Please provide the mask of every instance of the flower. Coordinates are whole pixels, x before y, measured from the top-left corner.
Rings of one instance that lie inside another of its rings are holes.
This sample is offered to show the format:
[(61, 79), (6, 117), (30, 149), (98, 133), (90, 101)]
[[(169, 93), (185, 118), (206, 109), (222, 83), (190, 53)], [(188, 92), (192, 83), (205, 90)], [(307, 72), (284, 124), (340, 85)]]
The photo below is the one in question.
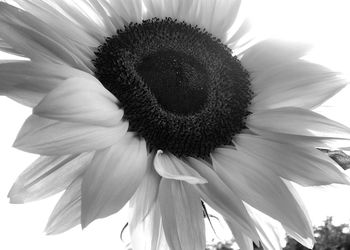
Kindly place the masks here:
[(241, 1), (236, 0), (112, 0), (81, 0), (79, 6), (67, 0), (14, 0), (22, 9), (0, 2), (0, 50), (26, 57), (31, 60), (0, 63), (0, 93), (33, 108), (33, 114), (26, 120), (13, 146), (25, 151), (42, 155), (20, 175), (9, 194), (11, 203), (22, 203), (41, 199), (65, 190), (50, 217), (46, 230), (50, 234), (63, 232), (79, 224), (85, 227), (93, 221), (117, 213), (128, 201), (130, 208), (129, 228), (134, 249), (205, 249), (205, 236), (202, 200), (223, 215), (241, 249), (251, 249), (253, 241), (270, 249), (281, 248), (269, 235), (275, 228), (265, 215), (277, 220), (287, 233), (308, 247), (312, 247), (313, 241), (312, 228), (306, 212), (290, 182), (295, 182), (304, 186), (325, 185), (334, 183), (349, 184), (348, 178), (340, 167), (317, 148), (328, 148), (331, 140), (350, 139), (350, 128), (311, 111), (344, 87), (346, 83), (338, 74), (322, 66), (301, 59), (311, 49), (308, 45), (270, 39), (262, 41), (244, 40), (249, 32), (249, 20), (244, 20), (233, 34), (230, 29), (235, 23)]

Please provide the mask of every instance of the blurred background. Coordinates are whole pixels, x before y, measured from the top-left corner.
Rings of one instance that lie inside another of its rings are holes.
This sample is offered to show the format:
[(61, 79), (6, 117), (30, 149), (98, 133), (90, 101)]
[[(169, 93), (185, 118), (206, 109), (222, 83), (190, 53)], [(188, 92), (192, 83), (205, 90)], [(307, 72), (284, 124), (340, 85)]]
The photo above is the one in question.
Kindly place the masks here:
[[(4, 97), (0, 97), (0, 212), (0, 232), (1, 236), (0, 248), (13, 250), (22, 249), (52, 250), (65, 249), (124, 249), (128, 242), (128, 233), (125, 229), (124, 241), (120, 239), (120, 234), (127, 221), (127, 212), (125, 208), (117, 214), (102, 220), (96, 221), (83, 231), (78, 226), (62, 235), (46, 236), (43, 231), (47, 220), (60, 194), (42, 201), (20, 205), (8, 204), (7, 193), (16, 178), (37, 156), (19, 151), (11, 147), (17, 133), (25, 119), (32, 111)], [(350, 79), (350, 38), (349, 34), (350, 16), (350, 2), (345, 0), (244, 0), (243, 9), (252, 20), (255, 34), (262, 38), (271, 37), (305, 41), (309, 42), (315, 45), (314, 49), (307, 59), (323, 64), (335, 70), (342, 72)], [(338, 242), (349, 242), (350, 204), (350, 187), (337, 185), (327, 187), (305, 188), (296, 186), (308, 209), (319, 244), (317, 249), (342, 249)], [(315, 111), (350, 126), (350, 116), (348, 111), (350, 95), (350, 87), (347, 88)], [(207, 227), (208, 249), (232, 249), (231, 235), (227, 228), (220, 220), (213, 217), (212, 221), (217, 235), (214, 234), (210, 226)], [(303, 249), (294, 240), (287, 240), (286, 249)], [(11, 59), (8, 55), (0, 53), (0, 59)], [(214, 212), (210, 212), (213, 216), (217, 216)]]

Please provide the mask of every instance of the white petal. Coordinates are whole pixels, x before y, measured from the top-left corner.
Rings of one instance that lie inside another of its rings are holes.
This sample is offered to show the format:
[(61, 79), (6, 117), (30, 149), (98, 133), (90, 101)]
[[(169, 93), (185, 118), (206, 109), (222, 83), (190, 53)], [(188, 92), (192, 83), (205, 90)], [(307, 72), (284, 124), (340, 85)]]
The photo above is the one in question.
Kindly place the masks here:
[(154, 160), (154, 165), (155, 169), (158, 173), (160, 175), (165, 178), (170, 179), (185, 181), (191, 184), (202, 184), (208, 182), (204, 178), (199, 175), (196, 171), (183, 161), (170, 153), (164, 153), (160, 150), (158, 150)]
[(161, 177), (157, 174), (153, 167), (153, 156), (149, 156), (147, 164), (147, 171), (142, 181), (137, 190), (132, 198), (129, 203), (132, 213), (130, 224), (130, 229), (133, 230), (133, 226), (135, 226), (146, 218), (148, 214), (155, 205), (157, 199), (158, 193), (158, 189)]
[(19, 61), (21, 62), (0, 63), (0, 95), (6, 95), (16, 100), (25, 105), (32, 107), (38, 104), (45, 95), (56, 87), (66, 79), (72, 77), (82, 77), (88, 79), (95, 79), (91, 75), (82, 71), (61, 64), (43, 63), (38, 63), (27, 61)]
[(100, 43), (89, 34), (81, 27), (79, 27), (79, 23), (74, 22), (68, 18), (55, 7), (54, 1), (36, 0), (15, 0), (15, 2), (25, 10), (26, 10), (41, 20), (46, 23), (47, 26), (54, 30), (58, 33), (63, 37), (70, 40), (76, 44), (76, 46), (97, 47)]
[(252, 74), (253, 78), (257, 76), (262, 72), (266, 71), (268, 68), (293, 61), (298, 59), (306, 55), (311, 48), (310, 45), (301, 43), (281, 40), (275, 39), (268, 39), (260, 42), (246, 50), (241, 60), (241, 62), (246, 69)]
[(205, 233), (204, 220), (200, 197), (199, 195), (192, 185), (185, 182), (162, 178), (159, 189), (159, 202), (163, 224), (165, 235), (168, 243), (171, 249), (194, 250), (203, 250), (205, 247)]
[(45, 198), (55, 194), (67, 188), (70, 183), (85, 170), (86, 167), (92, 159), (93, 153), (86, 153), (79, 155), (57, 156), (50, 157), (46, 156), (41, 156), (26, 169), (18, 178), (8, 194), (11, 203), (22, 203)]
[(146, 0), (145, 5), (149, 13), (148, 14), (147, 18), (157, 17), (160, 18), (170, 17), (177, 20), (186, 22), (193, 25), (197, 25), (201, 28), (205, 29), (216, 37), (225, 41), (228, 29), (231, 27), (237, 16), (241, 0), (194, 0), (190, 1), (172, 0)]
[(267, 168), (263, 168), (254, 162), (250, 162), (246, 154), (238, 150), (219, 148), (212, 155), (213, 164), (216, 171), (220, 177), (228, 187), (236, 192), (242, 199), (252, 206), (284, 224), (305, 237), (312, 237), (312, 228), (306, 215), (282, 180), (271, 170)]
[(331, 138), (338, 139), (350, 139), (350, 128), (343, 125), (314, 112), (299, 108), (282, 108), (258, 112), (254, 113), (247, 118), (247, 125), (250, 129), (258, 134), (268, 132), (303, 136)]
[(137, 223), (136, 224), (133, 218), (132, 218), (130, 223), (131, 243), (133, 250), (170, 250), (165, 238), (162, 221), (160, 210), (158, 202), (156, 202), (145, 218)]
[(123, 115), (123, 111), (117, 107), (117, 99), (109, 92), (105, 89), (97, 79), (92, 80), (83, 78), (79, 78), (69, 78), (52, 91), (33, 109), (33, 113), (39, 116), (52, 119), (70, 122), (78, 122), (101, 126), (117, 126), (121, 121)]
[(267, 216), (259, 211), (248, 205), (247, 204), (247, 209), (252, 218), (253, 219), (257, 229), (262, 245), (265, 249), (278, 250), (282, 250), (283, 248), (281, 242), (283, 237), (285, 237), (285, 233), (283, 228), (280, 223)]
[(82, 215), (81, 219), (83, 228), (96, 219), (106, 217), (119, 211), (132, 196), (135, 192), (140, 184), (147, 170), (147, 151), (145, 141), (137, 139), (129, 133), (116, 144), (106, 149), (97, 152), (90, 165), (84, 174), (82, 186)]
[(246, 18), (239, 27), (233, 34), (231, 37), (229, 37), (226, 43), (232, 50), (235, 50), (237, 45), (243, 37), (247, 35), (251, 29), (251, 24), (252, 26), (251, 20), (248, 18)]
[(62, 62), (91, 73), (89, 67), (91, 63), (89, 60), (83, 61), (83, 58), (79, 58), (79, 50), (65, 39), (63, 38), (39, 19), (29, 13), (4, 3), (0, 3), (0, 36), (17, 51), (19, 51), (34, 61), (41, 60), (55, 62)]
[(91, 6), (93, 10), (98, 16), (102, 21), (103, 25), (103, 27), (107, 32), (110, 36), (115, 35), (116, 30), (120, 28), (115, 26), (114, 25), (110, 17), (109, 18), (109, 14), (106, 9), (105, 6), (108, 6), (108, 2), (106, 0), (98, 2), (100, 1), (96, 0), (88, 0), (88, 2)]
[(252, 81), (252, 88), (256, 96), (252, 99), (252, 107), (253, 111), (260, 110), (278, 108), (290, 106), (308, 109), (315, 108), (337, 93), (347, 85), (346, 81), (340, 77), (338, 77), (338, 73), (330, 71), (331, 70), (316, 64), (301, 61), (297, 61), (292, 63), (286, 64), (271, 68), (262, 74), (258, 74)]
[(109, 0), (110, 5), (111, 5), (115, 12), (123, 18), (126, 24), (128, 24), (132, 22), (135, 23), (140, 23), (142, 20), (142, 0), (130, 0), (126, 1), (122, 0)]
[(234, 239), (237, 243), (239, 247), (240, 250), (253, 250), (253, 241), (240, 230), (239, 226), (238, 226), (232, 221), (226, 221), (234, 237)]
[(235, 221), (240, 231), (241, 231), (255, 241), (258, 242), (258, 238), (253, 223), (250, 218), (244, 206), (241, 198), (234, 191), (229, 189), (228, 187), (218, 176), (205, 162), (197, 160), (193, 158), (188, 158), (190, 165), (204, 177), (208, 180), (208, 183), (201, 185), (197, 185), (193, 186), (198, 190), (202, 199), (217, 211), (225, 218), (230, 221)]
[(128, 124), (126, 122), (122, 122), (119, 126), (113, 127), (102, 127), (77, 123), (61, 122), (32, 115), (26, 120), (19, 133), (13, 146), (25, 151), (45, 155), (64, 155), (92, 151), (108, 147), (119, 141), (125, 134), (128, 128)]
[(343, 170), (325, 154), (321, 152), (313, 147), (308, 147), (299, 143), (296, 145), (274, 142), (257, 136), (240, 134), (235, 140), (235, 143), (238, 150), (244, 151), (246, 153), (247, 161), (253, 162), (262, 168), (266, 168), (273, 171), (278, 175), (284, 178), (295, 182), (304, 186), (321, 185), (325, 185), (334, 183), (347, 184), (349, 183), (348, 178)]
[(81, 206), (81, 189), (82, 177), (79, 177), (74, 180), (61, 197), (50, 216), (50, 217), (46, 226), (45, 231), (48, 234), (57, 234), (62, 233), (70, 229), (75, 226), (80, 224)]

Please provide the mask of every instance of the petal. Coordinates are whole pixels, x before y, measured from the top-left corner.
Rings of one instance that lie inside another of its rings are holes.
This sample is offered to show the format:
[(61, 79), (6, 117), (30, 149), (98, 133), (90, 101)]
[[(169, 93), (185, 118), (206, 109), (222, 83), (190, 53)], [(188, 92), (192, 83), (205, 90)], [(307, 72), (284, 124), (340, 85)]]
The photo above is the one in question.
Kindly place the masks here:
[(8, 195), (11, 203), (22, 203), (42, 199), (55, 194), (67, 188), (70, 183), (85, 170), (86, 167), (92, 159), (93, 153), (86, 153), (78, 155), (56, 156), (51, 157), (49, 156), (41, 156), (26, 169), (17, 179), (15, 183), (12, 187)]
[(0, 3), (0, 36), (17, 51), (19, 51), (34, 61), (62, 62), (91, 73), (89, 66), (91, 66), (90, 60), (83, 60), (83, 58), (78, 58), (80, 53), (77, 47), (73, 46), (67, 40), (63, 38), (39, 19), (29, 13), (5, 3)]
[(156, 202), (145, 218), (137, 223), (131, 218), (130, 226), (131, 240), (132, 250), (170, 250), (165, 238), (162, 221), (160, 210), (158, 202)]
[(0, 63), (0, 95), (6, 95), (25, 105), (32, 107), (38, 104), (45, 95), (56, 87), (66, 79), (72, 77), (82, 77), (88, 79), (95, 79), (91, 75), (79, 70), (61, 64), (45, 63), (37, 63), (29, 61), (19, 61), (21, 62)]
[(51, 119), (70, 122), (89, 123), (87, 124), (102, 126), (117, 126), (120, 122), (124, 112), (116, 105), (117, 99), (103, 87), (97, 79), (92, 80), (83, 78), (79, 78), (70, 78), (65, 81), (43, 98), (43, 100), (33, 109), (33, 113), (39, 116)]
[(267, 168), (262, 168), (253, 162), (250, 162), (246, 154), (238, 150), (223, 148), (218, 148), (212, 155), (213, 166), (219, 176), (230, 189), (233, 190), (246, 202), (257, 209), (274, 218), (305, 237), (312, 237), (313, 232), (307, 216), (284, 183), (274, 172)]
[(164, 153), (160, 150), (158, 150), (154, 160), (154, 165), (155, 169), (158, 173), (160, 175), (165, 178), (170, 179), (185, 181), (191, 184), (202, 184), (208, 182), (204, 178), (199, 175), (196, 171), (187, 164), (180, 159), (170, 153)]
[(234, 237), (234, 239), (237, 243), (239, 247), (240, 250), (252, 250), (254, 249), (252, 240), (242, 232), (238, 226), (232, 221), (226, 221)]
[(185, 182), (175, 180), (171, 180), (163, 178), (160, 183), (159, 192), (159, 202), (163, 224), (166, 239), (171, 249), (194, 250), (203, 250), (205, 247), (205, 233), (204, 220), (200, 197), (196, 190), (189, 184)]
[(133, 226), (135, 226), (139, 223), (143, 221), (147, 216), (155, 205), (157, 198), (158, 194), (158, 190), (161, 177), (157, 174), (153, 167), (153, 156), (149, 156), (147, 164), (147, 171), (142, 181), (137, 190), (132, 198), (129, 203), (132, 213), (130, 225), (130, 229), (133, 230)]
[(81, 27), (80, 27), (78, 22), (75, 22), (68, 18), (62, 13), (54, 5), (54, 1), (36, 0), (14, 0), (18, 5), (29, 12), (33, 15), (41, 20), (49, 27), (67, 39), (68, 39), (76, 44), (76, 46), (97, 47), (100, 43), (89, 34)]
[(123, 18), (126, 24), (128, 24), (132, 22), (134, 23), (138, 23), (142, 22), (142, 7), (143, 3), (142, 0), (130, 0), (126, 1), (122, 0), (109, 0), (109, 2), (114, 11)]
[(81, 189), (82, 177), (80, 176), (73, 181), (61, 197), (50, 216), (47, 224), (45, 230), (46, 233), (51, 235), (54, 234), (59, 234), (64, 232), (74, 227), (75, 226), (80, 224), (81, 206)]
[(264, 131), (275, 133), (316, 137), (340, 139), (350, 139), (350, 128), (343, 125), (314, 112), (299, 108), (285, 107), (287, 108), (272, 109), (272, 110), (257, 112), (250, 115), (247, 119), (247, 125), (252, 131), (258, 134), (266, 132)]
[(148, 18), (158, 17), (159, 18), (171, 17), (180, 21), (184, 21), (190, 24), (198, 26), (205, 29), (216, 37), (225, 41), (228, 29), (231, 27), (236, 18), (241, 2), (240, 0), (224, 0), (220, 1), (216, 0), (194, 0), (190, 1), (172, 0), (146, 0), (145, 5), (148, 11)]
[(28, 152), (46, 155), (65, 155), (93, 151), (108, 147), (119, 141), (125, 134), (128, 128), (128, 124), (124, 122), (115, 127), (102, 127), (77, 123), (61, 122), (32, 115), (25, 121), (14, 143), (14, 147)]
[(296, 145), (274, 142), (257, 136), (240, 134), (235, 140), (235, 144), (238, 150), (243, 151), (246, 155), (248, 161), (253, 162), (263, 168), (269, 169), (269, 171), (274, 171), (279, 176), (297, 183), (304, 186), (322, 185), (326, 185), (334, 183), (344, 184), (348, 184), (349, 180), (344, 171), (333, 161), (326, 155), (313, 147), (308, 147), (300, 143)]
[(280, 224), (280, 223), (267, 216), (259, 211), (248, 205), (247, 208), (248, 211), (254, 221), (263, 247), (265, 248), (263, 249), (279, 250), (283, 249), (281, 242), (282, 238), (285, 237), (285, 233), (283, 228)]
[(116, 144), (106, 149), (97, 152), (90, 165), (84, 174), (82, 186), (82, 215), (81, 219), (83, 228), (96, 219), (106, 217), (119, 211), (132, 196), (135, 192), (140, 184), (147, 170), (147, 151), (145, 141), (139, 139), (130, 134), (128, 134)]
[(241, 198), (239, 198), (235, 191), (229, 189), (228, 187), (210, 167), (205, 162), (192, 158), (188, 158), (189, 164), (199, 173), (208, 180), (208, 183), (201, 185), (195, 185), (195, 187), (198, 191), (202, 199), (217, 211), (225, 218), (231, 221), (235, 221), (240, 231), (241, 231), (255, 241), (258, 242), (258, 238), (253, 223), (250, 218), (244, 206)]
[(258, 74), (252, 81), (253, 92), (257, 95), (252, 99), (252, 110), (259, 110), (279, 108), (288, 106), (308, 109), (315, 108), (337, 93), (347, 85), (346, 81), (340, 77), (338, 77), (338, 73), (330, 71), (331, 70), (316, 64), (301, 61), (285, 64), (271, 68), (262, 74)]
[(287, 41), (276, 39), (269, 39), (260, 42), (251, 47), (244, 52), (241, 62), (244, 66), (253, 76), (253, 78), (257, 76), (271, 67), (290, 62), (298, 59), (306, 55), (311, 48), (310, 44), (304, 44), (296, 42), (291, 41)]

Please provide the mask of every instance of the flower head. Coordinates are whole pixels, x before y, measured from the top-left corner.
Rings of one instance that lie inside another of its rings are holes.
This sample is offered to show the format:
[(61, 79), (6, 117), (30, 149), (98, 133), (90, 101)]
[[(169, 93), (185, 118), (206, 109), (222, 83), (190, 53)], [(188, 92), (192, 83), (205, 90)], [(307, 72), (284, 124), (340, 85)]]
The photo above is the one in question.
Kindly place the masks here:
[[(29, 61), (3, 62), (0, 66), (0, 93), (33, 108), (33, 114), (26, 120), (13, 146), (25, 151), (42, 155), (30, 167), (21, 174), (9, 194), (12, 203), (20, 203), (37, 200), (65, 190), (50, 218), (46, 229), (48, 233), (61, 233), (79, 224), (85, 227), (95, 220), (116, 213), (128, 202), (130, 207), (129, 228), (134, 249), (166, 249), (201, 250), (205, 248), (205, 234), (202, 202), (207, 203), (224, 217), (241, 249), (249, 249), (260, 242), (268, 249), (278, 248), (267, 235), (273, 228), (264, 216), (277, 220), (287, 233), (310, 248), (313, 243), (312, 229), (307, 214), (290, 181), (306, 186), (336, 183), (348, 184), (349, 180), (340, 167), (317, 148), (328, 148), (328, 141), (339, 139), (350, 139), (350, 129), (312, 111), (344, 87), (346, 83), (338, 74), (320, 65), (303, 60), (309, 49), (309, 45), (270, 39), (259, 42), (253, 39), (242, 42), (249, 32), (249, 20), (239, 25), (235, 22), (241, 1), (235, 0), (100, 0), (82, 0), (76, 5), (67, 0), (14, 0), (22, 9), (0, 2), (0, 50), (27, 57)], [(230, 32), (233, 24), (238, 27), (234, 33)]]

